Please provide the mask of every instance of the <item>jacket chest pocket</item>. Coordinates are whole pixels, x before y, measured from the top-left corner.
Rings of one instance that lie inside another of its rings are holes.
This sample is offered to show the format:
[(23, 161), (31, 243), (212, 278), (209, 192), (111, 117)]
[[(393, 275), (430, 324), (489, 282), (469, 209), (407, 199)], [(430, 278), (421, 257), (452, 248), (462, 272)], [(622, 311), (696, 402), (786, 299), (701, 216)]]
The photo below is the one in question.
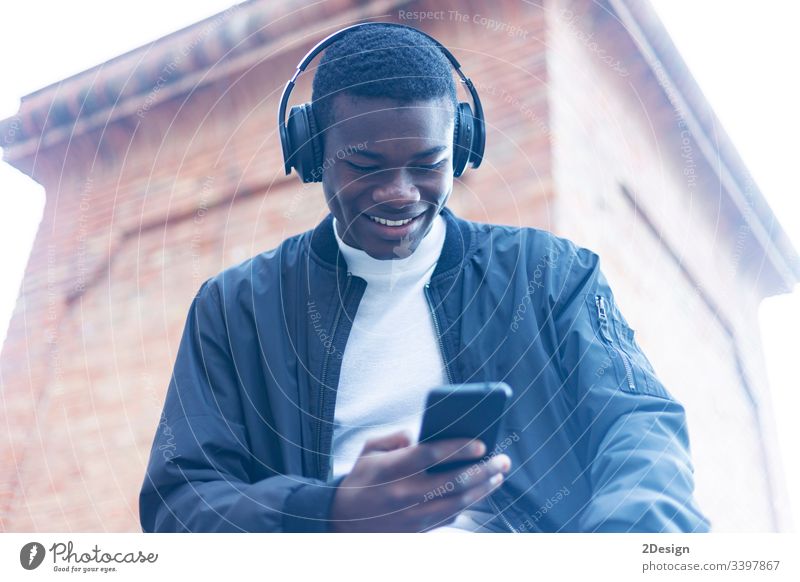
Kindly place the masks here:
[(587, 295), (587, 306), (598, 330), (600, 340), (606, 348), (609, 360), (605, 362), (599, 371), (601, 375), (605, 368), (613, 368), (621, 379), (619, 388), (634, 393), (644, 393), (667, 398), (671, 398), (656, 377), (654, 369), (634, 339), (634, 332), (624, 319), (611, 298), (601, 294)]

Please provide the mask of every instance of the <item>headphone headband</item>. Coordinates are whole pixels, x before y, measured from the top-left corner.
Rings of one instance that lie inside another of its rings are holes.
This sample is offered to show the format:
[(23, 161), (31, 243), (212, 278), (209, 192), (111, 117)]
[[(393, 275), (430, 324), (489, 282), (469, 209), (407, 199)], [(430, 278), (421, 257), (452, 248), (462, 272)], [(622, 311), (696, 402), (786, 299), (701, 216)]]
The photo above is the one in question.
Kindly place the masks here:
[(288, 133), (286, 121), (286, 109), (289, 97), (299, 76), (316, 56), (347, 33), (360, 28), (376, 26), (392, 27), (408, 29), (424, 36), (433, 42), (450, 62), (471, 96), (475, 107), (474, 121), (476, 125), (474, 135), (477, 141), (471, 148), (469, 161), (472, 161), (473, 168), (477, 168), (481, 163), (485, 146), (485, 138), (483, 110), (478, 93), (472, 82), (461, 70), (461, 65), (451, 52), (432, 36), (415, 28), (402, 24), (386, 22), (369, 22), (350, 26), (333, 33), (316, 44), (303, 58), (298, 65), (293, 76), (286, 84), (281, 96), (278, 112), (278, 121), (284, 160), (284, 167), (286, 175), (290, 175), (292, 165), (291, 161), (292, 155), (288, 142)]

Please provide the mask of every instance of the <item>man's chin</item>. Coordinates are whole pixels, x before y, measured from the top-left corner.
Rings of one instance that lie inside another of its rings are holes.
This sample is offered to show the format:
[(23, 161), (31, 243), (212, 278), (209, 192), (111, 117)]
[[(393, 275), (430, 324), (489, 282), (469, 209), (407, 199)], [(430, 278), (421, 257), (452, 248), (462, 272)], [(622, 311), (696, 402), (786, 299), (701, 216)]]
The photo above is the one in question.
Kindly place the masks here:
[(361, 247), (368, 255), (377, 260), (394, 260), (406, 258), (412, 254), (418, 245), (410, 242), (401, 240), (397, 241), (383, 241), (368, 244)]

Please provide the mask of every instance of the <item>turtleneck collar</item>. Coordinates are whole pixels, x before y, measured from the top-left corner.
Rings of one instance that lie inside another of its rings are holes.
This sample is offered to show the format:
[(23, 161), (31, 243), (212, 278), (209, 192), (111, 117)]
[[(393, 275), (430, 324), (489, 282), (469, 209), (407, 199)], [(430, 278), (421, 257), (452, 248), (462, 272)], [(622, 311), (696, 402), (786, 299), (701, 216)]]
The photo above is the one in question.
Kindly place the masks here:
[(340, 238), (336, 229), (336, 218), (332, 219), (332, 226), (335, 239), (351, 273), (368, 281), (374, 282), (389, 279), (395, 282), (400, 279), (417, 279), (431, 272), (439, 259), (444, 243), (447, 230), (446, 222), (442, 214), (437, 214), (429, 231), (412, 254), (408, 254), (407, 250), (403, 248), (402, 243), (398, 244), (396, 253), (398, 258), (383, 260), (373, 258), (363, 250), (350, 246)]

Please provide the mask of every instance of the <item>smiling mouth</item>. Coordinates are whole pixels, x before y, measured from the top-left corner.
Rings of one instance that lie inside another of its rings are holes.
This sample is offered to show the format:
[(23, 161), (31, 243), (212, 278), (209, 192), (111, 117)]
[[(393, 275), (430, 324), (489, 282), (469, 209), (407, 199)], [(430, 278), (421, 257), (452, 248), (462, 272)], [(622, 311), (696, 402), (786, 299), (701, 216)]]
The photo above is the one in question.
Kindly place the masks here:
[(390, 220), (370, 215), (365, 215), (371, 220), (377, 223), (387, 226), (396, 227), (403, 226), (409, 223), (417, 218), (422, 215), (400, 220)]

